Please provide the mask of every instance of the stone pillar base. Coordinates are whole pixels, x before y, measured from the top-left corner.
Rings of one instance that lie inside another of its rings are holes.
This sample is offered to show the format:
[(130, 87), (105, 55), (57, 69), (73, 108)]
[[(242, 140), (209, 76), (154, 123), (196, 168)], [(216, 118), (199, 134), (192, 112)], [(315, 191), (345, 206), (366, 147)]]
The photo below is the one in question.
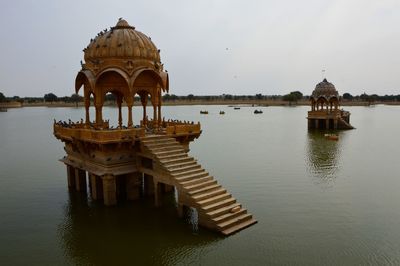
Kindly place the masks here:
[(128, 174), (126, 177), (126, 189), (127, 199), (130, 200), (135, 200), (139, 198), (142, 187), (142, 181), (143, 177), (142, 173), (138, 172), (136, 173)]
[(146, 196), (153, 195), (154, 193), (154, 181), (153, 176), (145, 174), (144, 175), (144, 193)]
[(103, 195), (104, 203), (106, 206), (110, 206), (118, 204), (117, 203), (116, 184), (116, 180), (115, 176), (111, 175), (106, 175), (102, 177), (103, 185)]
[(162, 184), (155, 180), (154, 181), (154, 194), (155, 206), (157, 207), (161, 206), (161, 186)]
[(103, 198), (103, 192), (102, 181), (100, 177), (95, 175), (95, 174), (90, 173), (89, 176), (90, 181), (91, 197), (94, 200), (98, 200)]
[(169, 185), (165, 184), (164, 183), (163, 192), (168, 193), (174, 191), (174, 186)]
[(178, 217), (183, 218), (184, 214), (184, 205), (180, 203), (178, 203), (177, 207)]
[(70, 189), (74, 189), (75, 187), (75, 171), (74, 167), (70, 166), (71, 165), (66, 165), (67, 169), (67, 176), (68, 182), (68, 186)]
[(86, 172), (83, 170), (79, 169), (75, 169), (75, 187), (77, 191), (86, 192), (87, 188), (86, 177)]

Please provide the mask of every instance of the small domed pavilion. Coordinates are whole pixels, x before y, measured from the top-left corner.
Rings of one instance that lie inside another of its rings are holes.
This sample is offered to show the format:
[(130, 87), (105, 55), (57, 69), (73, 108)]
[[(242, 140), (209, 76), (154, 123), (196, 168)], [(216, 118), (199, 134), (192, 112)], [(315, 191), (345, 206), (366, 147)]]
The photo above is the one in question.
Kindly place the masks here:
[[(188, 121), (166, 120), (161, 116), (162, 93), (169, 91), (169, 79), (160, 59), (160, 52), (148, 36), (136, 30), (121, 18), (114, 28), (102, 30), (83, 51), (85, 62), (81, 62), (81, 69), (75, 78), (75, 89), (77, 94), (83, 86), (85, 113), (85, 119), (76, 122), (54, 121), (54, 136), (65, 143), (66, 156), (61, 160), (67, 167), (68, 187), (73, 190), (85, 193), (89, 187), (91, 199), (96, 201), (101, 200), (108, 206), (117, 204), (120, 200), (134, 200), (144, 196), (154, 196), (155, 205), (160, 206), (162, 194), (177, 191), (177, 207), (179, 216), (189, 207), (197, 210), (198, 224), (226, 235), (232, 234), (257, 222), (227, 190), (222, 187), (193, 157), (189, 156), (189, 143), (201, 135), (201, 124)], [(103, 119), (103, 108), (108, 92), (114, 95), (118, 109), (117, 127), (110, 126), (110, 122)], [(139, 97), (144, 114), (141, 119), (134, 116), (132, 108)], [(148, 120), (146, 108), (149, 101), (153, 109), (153, 118)], [(92, 104), (95, 109), (95, 120), (92, 122), (89, 111)], [(122, 109), (125, 105), (128, 110), (127, 118), (122, 117)]]
[(333, 84), (324, 79), (323, 81), (317, 84), (315, 88), (310, 97), (311, 107), (311, 111), (308, 112), (308, 129), (350, 129), (354, 128), (350, 124), (350, 113), (339, 109), (340, 101), (340, 97), (338, 92)]
[(148, 36), (138, 31), (121, 18), (116, 25), (109, 30), (105, 30), (101, 32), (93, 39), (91, 39), (89, 45), (83, 50), (85, 62), (82, 66), (82, 70), (78, 74), (75, 82), (76, 94), (83, 85), (86, 113), (86, 117), (85, 121), (86, 125), (90, 124), (89, 108), (91, 95), (93, 96), (96, 112), (95, 123), (98, 128), (104, 127), (103, 120), (102, 110), (105, 100), (106, 93), (112, 93), (115, 97), (119, 109), (118, 124), (120, 128), (123, 126), (123, 119), (121, 109), (122, 104), (125, 103), (128, 109), (127, 128), (133, 127), (134, 121), (132, 110), (134, 103), (135, 96), (139, 95), (143, 109), (143, 118), (142, 123), (146, 126), (147, 120), (146, 108), (149, 97), (153, 108), (153, 118), (154, 126), (161, 126), (161, 93), (169, 90), (169, 86), (168, 73), (164, 71), (160, 59), (160, 52)]

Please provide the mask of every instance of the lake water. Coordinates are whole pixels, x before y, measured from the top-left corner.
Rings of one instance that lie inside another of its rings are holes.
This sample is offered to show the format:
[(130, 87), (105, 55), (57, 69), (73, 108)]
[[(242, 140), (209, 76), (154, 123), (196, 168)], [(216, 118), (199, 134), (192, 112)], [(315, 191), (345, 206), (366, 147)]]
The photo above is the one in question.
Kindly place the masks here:
[[(201, 121), (203, 134), (191, 144), (191, 154), (258, 220), (257, 224), (229, 237), (224, 237), (200, 228), (186, 219), (179, 219), (176, 214), (173, 195), (163, 198), (163, 207), (155, 208), (152, 199), (147, 198), (108, 208), (77, 193), (68, 192), (65, 166), (56, 160), (64, 156), (63, 144), (52, 136), (53, 118), (78, 120), (85, 115), (81, 108), (32, 108), (12, 109), (0, 115), (0, 265), (247, 265), (297, 264), (306, 265), (400, 265), (400, 183), (399, 166), (400, 106), (346, 107), (351, 113), (351, 123), (358, 129), (339, 132), (340, 138), (338, 142), (325, 140), (322, 132), (308, 132), (306, 117), (309, 107), (264, 107), (262, 115), (253, 115), (254, 108), (244, 107), (238, 110), (225, 106), (173, 106), (162, 108), (166, 118)], [(116, 122), (117, 108), (105, 108), (105, 117)], [(140, 109), (134, 108), (136, 122), (141, 115)], [(200, 115), (199, 110), (209, 110), (210, 115)], [(218, 115), (220, 110), (225, 110), (225, 115)]]

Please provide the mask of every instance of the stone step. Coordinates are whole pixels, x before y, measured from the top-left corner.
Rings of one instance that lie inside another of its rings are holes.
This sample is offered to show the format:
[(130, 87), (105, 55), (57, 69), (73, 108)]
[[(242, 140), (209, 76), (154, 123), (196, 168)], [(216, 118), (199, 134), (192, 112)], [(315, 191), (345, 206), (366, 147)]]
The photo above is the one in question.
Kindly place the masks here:
[(230, 213), (231, 210), (236, 207), (241, 207), (241, 204), (239, 203), (235, 203), (230, 205), (224, 206), (222, 207), (206, 213), (206, 215), (210, 217), (211, 218), (215, 218), (225, 214)]
[(209, 175), (210, 174), (202, 169), (204, 171), (197, 173), (196, 173), (189, 175), (185, 175), (181, 177), (177, 178), (174, 179), (176, 180), (180, 183), (187, 181), (188, 181), (198, 178), (204, 177)]
[(146, 140), (144, 141), (148, 140), (161, 139), (171, 139), (170, 137), (163, 135), (147, 135), (149, 136), (141, 137), (140, 140)]
[(175, 141), (171, 141), (169, 142), (153, 143), (145, 143), (144, 145), (150, 149), (152, 149), (160, 147), (170, 146), (177, 145), (181, 145), (177, 142)]
[(229, 193), (225, 193), (205, 199), (197, 202), (200, 206), (204, 207), (205, 206), (211, 205), (215, 203), (219, 202), (232, 197), (233, 196)]
[(157, 156), (156, 154), (156, 156), (161, 162), (161, 160), (170, 159), (185, 158), (189, 157), (186, 153), (180, 152), (182, 153), (173, 154), (161, 155)]
[(182, 166), (184, 167), (182, 167), (169, 170), (168, 168), (168, 170), (173, 174), (184, 172), (189, 171), (187, 170), (202, 169), (200, 165), (196, 163), (192, 165)]
[(174, 139), (169, 137), (151, 136), (141, 139), (142, 147), (147, 152), (151, 153), (154, 161), (155, 159), (162, 168), (162, 173), (167, 174), (174, 180), (173, 183), (177, 188), (179, 193), (183, 192), (188, 201), (187, 203), (198, 209), (199, 215), (205, 219), (204, 226), (207, 224), (226, 235), (232, 234), (257, 222), (252, 215), (247, 212), (226, 189), (219, 185), (215, 179), (198, 164), (196, 160), (188, 155), (182, 145)]
[(157, 156), (172, 155), (179, 154), (183, 152), (182, 149), (172, 149), (174, 150), (163, 151), (151, 152)]
[(176, 140), (172, 138), (156, 138), (152, 139), (144, 139), (144, 140), (142, 139), (141, 141), (144, 145), (159, 144), (165, 143), (163, 144), (170, 143), (176, 143)]
[(163, 146), (155, 147), (156, 148), (151, 147), (147, 147), (150, 151), (155, 152), (163, 151), (176, 150), (180, 149), (180, 150), (184, 151), (183, 147), (180, 145), (167, 145), (169, 146), (164, 145)]
[[(243, 208), (242, 207), (239, 211), (235, 212), (228, 212), (213, 218), (211, 219), (216, 223), (222, 223), (231, 219), (247, 213), (247, 210)], [(230, 211), (232, 209), (231, 207)]]
[(234, 226), (230, 227), (227, 229), (221, 232), (222, 234), (226, 235), (230, 235), (241, 230), (246, 228), (258, 222), (256, 220), (252, 218), (253, 219), (248, 220)]
[(179, 183), (186, 189), (188, 189), (190, 187), (196, 186), (196, 185), (200, 186), (206, 182), (213, 180), (213, 177), (211, 176), (208, 176), (204, 177), (198, 178), (183, 182)]
[(248, 213), (244, 213), (246, 214), (243, 214), (228, 220), (217, 224), (217, 228), (218, 228), (221, 230), (225, 230), (236, 225), (252, 219), (252, 215)]
[(207, 172), (202, 168), (198, 168), (200, 169), (195, 169), (181, 172), (177, 173), (171, 173), (172, 177), (177, 179), (185, 176), (190, 175), (202, 173)]
[(217, 184), (213, 184), (215, 185), (207, 186), (197, 190), (193, 190), (188, 192), (189, 195), (194, 195), (205, 192), (211, 191), (215, 189), (221, 188), (221, 185)]
[(192, 184), (194, 185), (189, 185), (183, 188), (185, 189), (185, 190), (189, 192), (189, 191), (198, 189), (215, 184), (217, 184), (217, 181), (214, 179), (209, 180), (204, 182), (204, 181), (198, 183)]
[(194, 196), (192, 196), (193, 199), (197, 201), (200, 201), (212, 198), (213, 197), (223, 194), (227, 192), (227, 190), (223, 188), (218, 188), (220, 189), (217, 189), (209, 191), (202, 193), (200, 193)]
[(166, 165), (166, 167), (164, 164), (164, 167), (170, 171), (174, 171), (174, 170), (186, 167), (191, 165), (195, 165), (199, 166), (201, 165), (198, 165), (196, 161), (192, 160), (192, 161), (181, 162), (179, 163)]
[(193, 157), (187, 156), (188, 157), (181, 158), (171, 159), (167, 159), (159, 160), (162, 165), (164, 166), (168, 166), (168, 165), (177, 163), (182, 162), (190, 161), (194, 161), (198, 162)]
[(159, 134), (148, 134), (140, 138), (143, 139), (147, 139), (162, 138), (170, 138), (170, 137), (165, 135)]
[(208, 213), (210, 212), (232, 204), (236, 203), (236, 199), (232, 197), (230, 197), (224, 200), (219, 201), (213, 204), (201, 207), (199, 211), (204, 211), (202, 212)]

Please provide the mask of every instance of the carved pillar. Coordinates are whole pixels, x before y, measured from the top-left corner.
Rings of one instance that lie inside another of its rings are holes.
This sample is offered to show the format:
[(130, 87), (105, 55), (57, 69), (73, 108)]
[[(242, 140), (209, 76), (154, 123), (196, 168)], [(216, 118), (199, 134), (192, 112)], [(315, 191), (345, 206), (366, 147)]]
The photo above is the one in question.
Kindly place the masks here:
[(325, 122), (325, 129), (329, 129), (329, 119), (326, 119)]
[(75, 188), (75, 171), (74, 167), (70, 166), (71, 165), (66, 165), (67, 169), (68, 186), (68, 187), (72, 189)]
[(118, 96), (117, 98), (118, 112), (118, 124), (119, 128), (122, 128), (122, 112), (121, 108), (122, 104), (122, 97)]
[(102, 176), (103, 186), (103, 193), (104, 203), (107, 207), (108, 206), (116, 205), (117, 201), (116, 186), (116, 179), (114, 175), (109, 174)]
[(146, 116), (147, 116), (146, 113), (146, 105), (143, 105), (143, 125), (146, 126), (147, 125)]
[(86, 126), (89, 126), (90, 122), (90, 116), (89, 112), (90, 102), (90, 98), (86, 99), (85, 100), (85, 114), (86, 114), (85, 118), (85, 122)]
[(153, 195), (154, 191), (154, 185), (153, 176), (146, 174), (144, 174), (144, 189), (145, 195)]
[(156, 127), (157, 121), (157, 105), (155, 104), (153, 104), (153, 126)]
[(103, 192), (102, 181), (100, 177), (94, 174), (90, 173), (89, 176), (90, 181), (91, 185), (90, 187), (91, 191), (90, 190), (91, 198), (94, 200), (98, 200), (103, 198)]
[(319, 127), (319, 119), (315, 119), (315, 129), (318, 129)]
[(127, 199), (130, 200), (134, 200), (139, 198), (142, 186), (143, 173), (137, 172), (136, 173), (132, 173), (127, 175), (126, 180), (126, 189)]
[(161, 127), (162, 125), (161, 109), (161, 97), (160, 97), (158, 105), (158, 126)]
[(146, 118), (147, 114), (146, 113), (146, 107), (148, 100), (147, 93), (142, 93), (140, 96), (142, 105), (143, 107), (143, 125), (145, 128), (147, 123)]
[(77, 191), (79, 191), (86, 192), (87, 188), (86, 177), (86, 173), (84, 170), (78, 169), (76, 167), (75, 172), (75, 187)]
[(97, 125), (101, 125), (103, 124), (102, 111), (102, 107), (101, 105), (97, 105), (95, 106), (96, 112), (96, 123)]
[(132, 105), (134, 104), (130, 103), (128, 105), (128, 128), (131, 128), (133, 125), (132, 110)]

